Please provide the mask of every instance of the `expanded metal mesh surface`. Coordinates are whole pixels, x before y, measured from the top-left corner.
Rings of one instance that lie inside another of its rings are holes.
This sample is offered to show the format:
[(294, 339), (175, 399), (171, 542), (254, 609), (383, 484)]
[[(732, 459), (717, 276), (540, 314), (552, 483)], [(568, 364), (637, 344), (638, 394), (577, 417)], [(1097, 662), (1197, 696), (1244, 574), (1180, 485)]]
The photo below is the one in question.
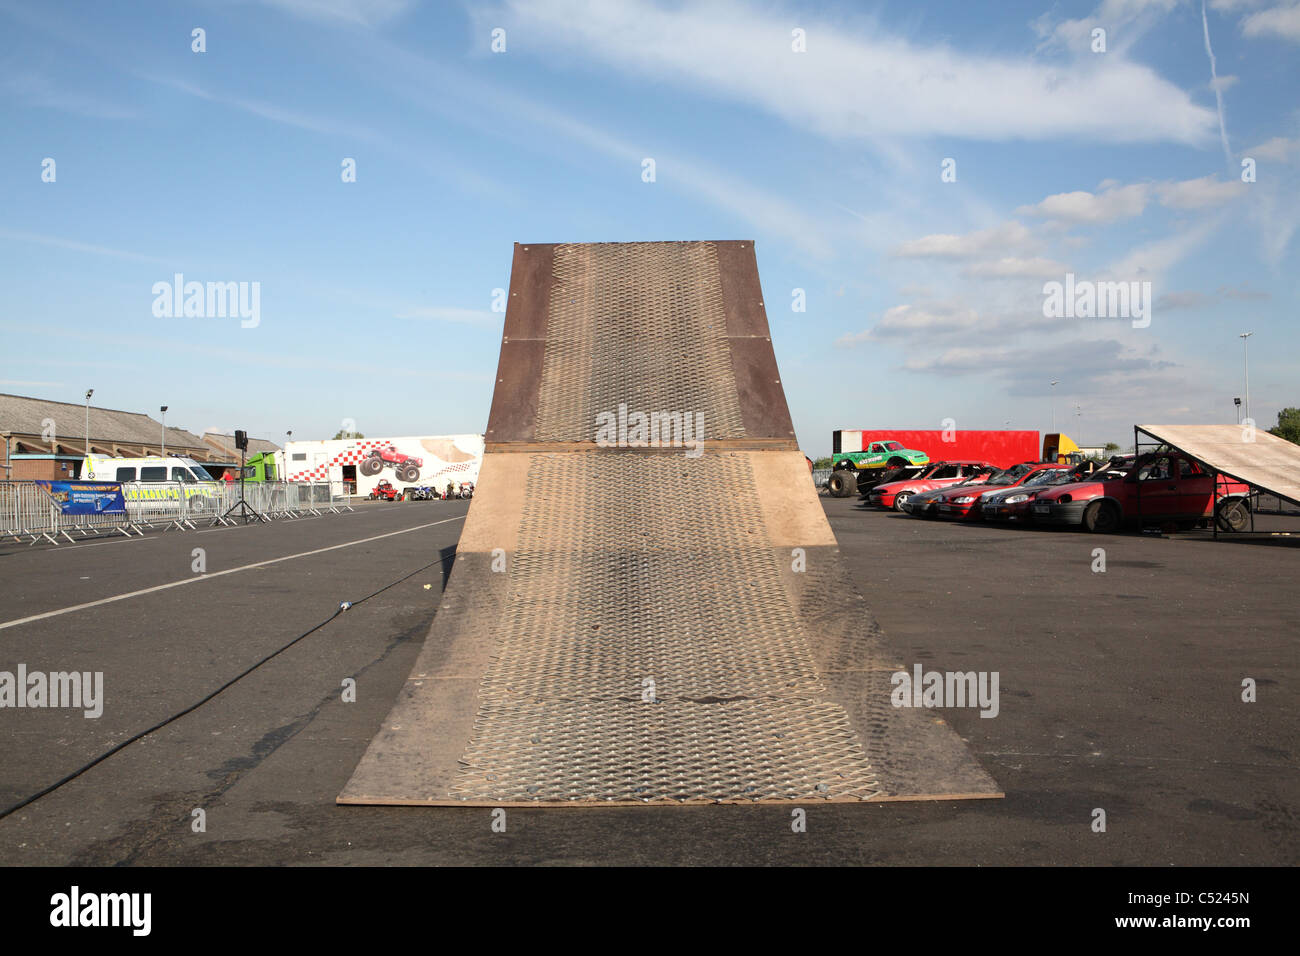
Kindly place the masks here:
[(466, 800), (621, 802), (740, 802), (749, 800), (868, 799), (879, 791), (843, 709), (830, 703), (765, 699), (705, 704), (675, 701), (652, 703), (616, 701), (542, 701), (513, 704), (489, 702), (482, 707), (453, 795)]
[(745, 437), (728, 343), (720, 275), (715, 245), (707, 242), (556, 245), (554, 250), (553, 275), (536, 432), (539, 441), (594, 441), (598, 414), (616, 414), (621, 403), (631, 411), (687, 413), (704, 416), (704, 437), (710, 440)]
[[(510, 599), (503, 613), (500, 655), (484, 677), (483, 692), (488, 695), (581, 699), (640, 699), (643, 680), (652, 679), (660, 698), (813, 696), (821, 689), (812, 657), (780, 579), (753, 496), (742, 493), (754, 483), (747, 459), (737, 454), (690, 459), (683, 455), (599, 453), (538, 456), (529, 472), (519, 545), (510, 573)], [(705, 489), (732, 489), (728, 494), (706, 494)]]
[(465, 800), (659, 801), (869, 797), (876, 792), (876, 779), (843, 708), (829, 701), (796, 609), (787, 594), (752, 488), (754, 476), (745, 456), (595, 452), (535, 456), (528, 474), (517, 549), (510, 559), (508, 593), (496, 626), (497, 650), (479, 688), (479, 715), (453, 793)]

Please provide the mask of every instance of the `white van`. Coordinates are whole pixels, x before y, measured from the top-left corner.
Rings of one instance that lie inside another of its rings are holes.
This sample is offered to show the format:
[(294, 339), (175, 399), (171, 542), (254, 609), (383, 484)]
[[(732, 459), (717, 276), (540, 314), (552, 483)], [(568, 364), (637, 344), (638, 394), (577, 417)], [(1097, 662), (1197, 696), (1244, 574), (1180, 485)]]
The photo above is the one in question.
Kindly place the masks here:
[(124, 483), (124, 498), (131, 502), (173, 500), (179, 499), (182, 488), (191, 508), (200, 506), (204, 509), (217, 506), (220, 486), (200, 463), (190, 458), (153, 456), (136, 458), (118, 458), (88, 455), (82, 462), (81, 479)]
[(215, 481), (202, 465), (190, 458), (156, 456), (137, 458), (117, 458), (97, 456), (87, 456), (82, 462), (81, 479), (116, 482), (146, 482), (150, 483), (175, 482), (190, 484)]

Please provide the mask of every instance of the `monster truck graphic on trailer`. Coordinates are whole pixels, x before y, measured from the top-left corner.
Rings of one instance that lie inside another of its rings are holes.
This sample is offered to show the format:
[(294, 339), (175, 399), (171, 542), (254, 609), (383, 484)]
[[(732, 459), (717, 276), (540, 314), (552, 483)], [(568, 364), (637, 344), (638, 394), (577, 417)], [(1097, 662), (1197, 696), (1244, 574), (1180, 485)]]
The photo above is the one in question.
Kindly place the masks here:
[(385, 467), (392, 467), (400, 481), (410, 484), (418, 480), (424, 459), (412, 457), (398, 451), (394, 445), (389, 445), (383, 448), (374, 448), (358, 465), (358, 470), (362, 475), (371, 476), (378, 474)]
[(930, 460), (927, 454), (921, 451), (905, 448), (900, 442), (892, 440), (872, 441), (864, 451), (835, 453), (833, 457), (832, 473), (828, 486), (833, 496), (846, 497), (857, 492), (857, 471), (871, 469), (895, 469), (928, 464)]

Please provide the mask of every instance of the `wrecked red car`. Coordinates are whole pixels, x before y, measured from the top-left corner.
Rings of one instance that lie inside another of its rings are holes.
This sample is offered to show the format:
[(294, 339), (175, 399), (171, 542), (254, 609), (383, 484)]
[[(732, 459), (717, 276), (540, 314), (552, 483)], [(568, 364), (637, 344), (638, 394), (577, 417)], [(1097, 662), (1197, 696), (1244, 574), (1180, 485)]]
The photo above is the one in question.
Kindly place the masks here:
[(1221, 475), (1216, 479), (1197, 462), (1180, 452), (1154, 452), (1138, 458), (1126, 477), (1119, 481), (1086, 481), (1054, 487), (1041, 492), (1029, 507), (1037, 525), (1081, 525), (1090, 531), (1105, 533), (1117, 531), (1124, 525), (1170, 524), (1181, 530), (1189, 530), (1212, 519), (1225, 531), (1244, 531), (1250, 523), (1249, 485)]

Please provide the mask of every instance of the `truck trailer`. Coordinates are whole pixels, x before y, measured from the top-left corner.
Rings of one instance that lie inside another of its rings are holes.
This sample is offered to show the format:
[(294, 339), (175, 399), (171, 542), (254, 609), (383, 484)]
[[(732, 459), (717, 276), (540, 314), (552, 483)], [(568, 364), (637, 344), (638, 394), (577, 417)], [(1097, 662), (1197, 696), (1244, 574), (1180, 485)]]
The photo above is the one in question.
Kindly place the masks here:
[[(1040, 460), (1041, 449), (1039, 432), (1035, 430), (983, 430), (954, 428), (925, 430), (909, 429), (847, 429), (833, 431), (832, 470), (828, 485), (833, 495), (843, 497), (868, 490), (858, 478), (869, 468), (869, 485), (903, 476), (907, 468), (924, 464), (916, 453), (930, 461), (981, 461), (1003, 468), (1022, 462)], [(897, 446), (905, 451), (885, 456), (881, 467), (881, 456), (871, 453), (872, 447), (881, 445)]]
[(284, 466), (275, 470), (291, 482), (329, 482), (334, 494), (368, 496), (382, 480), (387, 481), (401, 492), (408, 488), (429, 487), (442, 492), (449, 483), (458, 488), (465, 483), (476, 483), (484, 449), (484, 437), (480, 435), (449, 435), (445, 436), (415, 436), (371, 439), (367, 438), (288, 442), (275, 462)]

